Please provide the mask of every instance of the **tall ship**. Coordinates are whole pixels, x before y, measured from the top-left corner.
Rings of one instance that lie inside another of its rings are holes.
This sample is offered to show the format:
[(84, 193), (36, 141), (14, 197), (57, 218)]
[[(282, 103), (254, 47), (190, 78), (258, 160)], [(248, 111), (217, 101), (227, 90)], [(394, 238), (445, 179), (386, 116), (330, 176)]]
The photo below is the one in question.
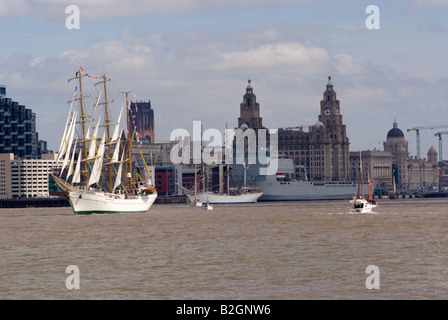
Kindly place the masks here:
[[(103, 76), (95, 77), (89, 75), (80, 67), (74, 78), (68, 79), (68, 83), (75, 82), (73, 99), (67, 102), (70, 106), (58, 154), (58, 162), (61, 172), (52, 174), (53, 179), (63, 190), (75, 214), (143, 213), (148, 211), (157, 197), (156, 189), (152, 186), (147, 167), (145, 174), (145, 178), (133, 173), (131, 154), (131, 144), (134, 138), (135, 130), (129, 130), (131, 124), (129, 91), (125, 91), (125, 100), (116, 121), (112, 117), (111, 105), (114, 100), (108, 100), (106, 86), (110, 80), (105, 72)], [(92, 85), (98, 95), (94, 104), (89, 108), (84, 100), (93, 96), (89, 94), (83, 94), (83, 77), (100, 80)], [(122, 122), (123, 111), (127, 119)]]
[[(206, 203), (213, 204), (229, 204), (256, 203), (263, 193), (259, 188), (246, 186), (246, 176), (244, 176), (244, 182), (242, 186), (238, 187), (230, 187), (230, 182), (229, 167), (227, 164), (226, 176), (227, 174), (227, 185), (225, 192), (207, 191), (204, 187), (202, 190), (198, 190), (197, 184), (198, 180), (197, 169), (195, 169), (195, 175), (194, 190), (190, 190), (184, 189), (184, 190), (188, 197), (190, 202), (196, 204), (197, 206), (201, 206)], [(222, 175), (220, 175), (220, 186), (223, 183)], [(204, 170), (202, 170), (202, 178), (204, 181), (203, 174)]]
[[(295, 174), (294, 164), (292, 159), (282, 158), (278, 158), (278, 169), (276, 174), (271, 175), (254, 177), (253, 182), (263, 193), (258, 201), (287, 201), (310, 200), (347, 200), (352, 199), (358, 188), (358, 182), (342, 181), (309, 181), (304, 167), (299, 179), (294, 178)], [(364, 186), (368, 189), (368, 184)]]
[(248, 189), (250, 190), (244, 190), (235, 189), (227, 193), (207, 192), (199, 192), (197, 195), (193, 194), (187, 194), (191, 203), (198, 203), (203, 204), (207, 203), (214, 204), (232, 204), (251, 203), (255, 203), (261, 197), (262, 193), (258, 190)]
[[(200, 172), (201, 172), (198, 176), (198, 169), (195, 164), (194, 171), (194, 190), (189, 190), (182, 187), (189, 199), (190, 203), (196, 204), (196, 206), (201, 206), (204, 204), (230, 204), (255, 203), (262, 196), (263, 192), (257, 188), (253, 187), (247, 186), (246, 181), (246, 174), (247, 168), (245, 159), (243, 166), (244, 170), (244, 181), (242, 186), (230, 188), (230, 169), (228, 163), (226, 171), (227, 185), (224, 193), (223, 178), (223, 171), (221, 166), (219, 173), (219, 183), (220, 187), (223, 191), (222, 192), (207, 190), (205, 186), (205, 180), (206, 166), (203, 162)], [(198, 179), (202, 180), (202, 190), (199, 190), (198, 185)], [(201, 150), (203, 150), (203, 143), (201, 139)], [(226, 136), (226, 141), (230, 141), (229, 140)], [(226, 149), (232, 147), (226, 146)], [(201, 137), (202, 135), (202, 127), (201, 129)]]

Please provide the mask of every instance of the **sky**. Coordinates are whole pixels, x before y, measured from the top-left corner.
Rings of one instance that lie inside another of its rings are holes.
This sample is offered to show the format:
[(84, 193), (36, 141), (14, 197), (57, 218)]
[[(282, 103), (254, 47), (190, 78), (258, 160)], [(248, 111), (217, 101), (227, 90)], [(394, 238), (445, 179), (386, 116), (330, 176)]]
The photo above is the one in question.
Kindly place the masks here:
[[(406, 129), (424, 126), (447, 126), (443, 128), (421, 130), (421, 156), (425, 157), (431, 145), (438, 151), (439, 142), (435, 134), (448, 128), (448, 0), (369, 1), (355, 0), (230, 0), (223, 1), (197, 0), (93, 0), (0, 0), (0, 84), (6, 86), (7, 96), (36, 112), (39, 139), (48, 141), (48, 149), (57, 151), (74, 88), (74, 82), (67, 82), (81, 65), (89, 75), (99, 76), (106, 73), (111, 79), (114, 108), (120, 109), (124, 98), (120, 91), (128, 89), (133, 91), (131, 99), (151, 102), (155, 115), (155, 135), (157, 141), (168, 141), (172, 131), (181, 127), (192, 133), (194, 121), (201, 121), (204, 129), (215, 128), (224, 131), (227, 122), (230, 128), (236, 127), (248, 79), (257, 97), (264, 126), (273, 129), (316, 124), (328, 76), (332, 78), (350, 143), (350, 151), (383, 149), (383, 144), (395, 119), (409, 144), (410, 156), (416, 156), (416, 133)], [(79, 28), (68, 28), (75, 22), (73, 12), (66, 8), (75, 4), (79, 10)], [(379, 21), (370, 21), (373, 12), (365, 10), (370, 5), (378, 6)], [(444, 159), (448, 159), (448, 135), (443, 135)], [(378, 29), (367, 28), (367, 24), (377, 23)]]

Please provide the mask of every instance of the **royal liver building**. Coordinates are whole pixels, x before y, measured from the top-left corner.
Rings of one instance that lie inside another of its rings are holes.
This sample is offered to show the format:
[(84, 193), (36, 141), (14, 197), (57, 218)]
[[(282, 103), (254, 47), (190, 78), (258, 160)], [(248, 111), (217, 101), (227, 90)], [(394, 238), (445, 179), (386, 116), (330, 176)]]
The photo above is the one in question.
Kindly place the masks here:
[[(349, 140), (346, 134), (346, 126), (343, 122), (340, 106), (340, 102), (337, 98), (336, 92), (331, 81), (330, 76), (326, 88), (323, 94), (323, 98), (320, 102), (320, 113), (318, 116), (318, 120), (314, 126), (302, 126), (283, 129), (279, 129), (279, 154), (285, 157), (292, 158), (297, 168), (303, 166), (307, 169), (308, 175), (310, 180), (328, 180), (333, 181), (350, 180)], [(300, 170), (296, 170), (298, 176)]]

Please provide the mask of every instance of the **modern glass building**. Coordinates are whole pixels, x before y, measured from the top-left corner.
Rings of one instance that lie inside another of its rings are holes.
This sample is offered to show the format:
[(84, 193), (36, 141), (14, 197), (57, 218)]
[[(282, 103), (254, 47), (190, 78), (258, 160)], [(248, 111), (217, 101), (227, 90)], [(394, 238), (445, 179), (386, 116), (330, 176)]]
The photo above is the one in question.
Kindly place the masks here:
[(17, 157), (25, 159), (37, 159), (41, 158), (42, 151), (40, 145), (38, 145), (38, 134), (36, 131), (36, 114), (32, 112), (32, 110), (6, 97), (6, 86), (0, 86), (0, 153), (12, 153)]

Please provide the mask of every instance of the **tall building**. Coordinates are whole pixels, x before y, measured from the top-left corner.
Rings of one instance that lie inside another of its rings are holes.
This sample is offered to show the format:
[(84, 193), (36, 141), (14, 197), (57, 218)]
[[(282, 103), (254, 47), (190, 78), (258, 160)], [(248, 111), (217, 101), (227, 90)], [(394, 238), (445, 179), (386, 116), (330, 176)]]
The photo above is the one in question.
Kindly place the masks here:
[(140, 136), (140, 140), (145, 140), (148, 142), (154, 143), (155, 141), (154, 113), (154, 111), (151, 107), (151, 101), (146, 102), (140, 101), (142, 102), (132, 102), (130, 108), (130, 117), (133, 122), (130, 126), (131, 126), (131, 133), (137, 131)]
[[(320, 103), (320, 113), (318, 116), (318, 120), (314, 126), (301, 125), (284, 129), (280, 128), (278, 134), (278, 143), (279, 155), (293, 159), (297, 168), (304, 166), (307, 170), (308, 175), (310, 180), (350, 180), (349, 140), (346, 134), (346, 125), (343, 124), (340, 108), (340, 101), (338, 100), (330, 76), (326, 88), (323, 94), (323, 98)], [(296, 177), (302, 174), (301, 170), (296, 170)], [(304, 129), (308, 129), (307, 133)]]
[(2, 85), (0, 88), (0, 153), (12, 153), (17, 157), (29, 159), (37, 159), (41, 157), (38, 144), (38, 134), (36, 131), (36, 114), (32, 112), (32, 110), (6, 97), (6, 88)]
[(43, 157), (47, 159), (20, 159), (16, 157), (11, 153), (7, 153), (5, 154), (0, 154), (0, 199), (22, 198), (41, 197), (47, 197), (50, 195), (49, 176), (57, 165), (54, 156), (50, 158), (51, 155)]

